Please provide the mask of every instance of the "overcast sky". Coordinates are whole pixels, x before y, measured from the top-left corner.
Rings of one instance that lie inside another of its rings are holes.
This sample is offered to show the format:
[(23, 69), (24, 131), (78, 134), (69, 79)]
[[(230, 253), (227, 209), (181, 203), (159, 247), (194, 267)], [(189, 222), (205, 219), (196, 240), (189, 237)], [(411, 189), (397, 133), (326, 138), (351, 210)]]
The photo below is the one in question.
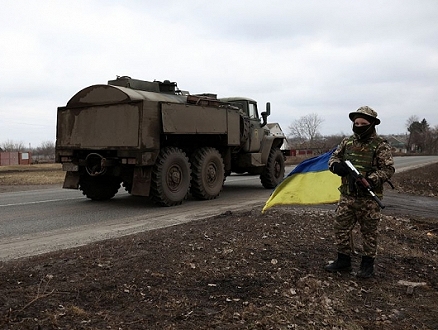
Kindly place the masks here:
[(347, 114), (363, 105), (369, 105), (377, 111), (382, 122), (378, 129), (379, 134), (405, 133), (407, 119), (414, 115), (421, 119), (425, 118), (432, 127), (438, 126), (438, 0), (374, 0), (339, 1), (329, 0), (274, 0), (162, 1), (80, 1), (38, 1), (2, 0), (0, 14), (0, 143), (10, 140), (35, 147), (46, 141), (55, 141), (56, 108), (64, 105), (78, 91), (90, 85), (105, 83), (120, 74), (151, 81), (168, 79), (177, 82), (179, 88), (193, 93), (214, 92), (220, 97), (245, 96), (258, 100), (260, 109), (264, 109), (266, 102), (271, 102), (270, 122), (278, 122), (285, 132), (289, 133), (289, 125), (303, 116), (316, 113), (323, 121), (320, 127), (321, 135), (350, 134), (352, 128)]

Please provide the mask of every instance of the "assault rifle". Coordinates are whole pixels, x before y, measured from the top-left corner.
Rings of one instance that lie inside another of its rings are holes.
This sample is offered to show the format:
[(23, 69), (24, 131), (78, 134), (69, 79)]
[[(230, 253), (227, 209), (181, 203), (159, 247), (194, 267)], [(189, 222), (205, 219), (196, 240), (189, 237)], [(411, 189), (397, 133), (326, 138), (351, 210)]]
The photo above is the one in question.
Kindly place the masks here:
[(372, 189), (372, 187), (368, 181), (366, 179), (354, 166), (349, 160), (346, 160), (345, 163), (348, 166), (350, 173), (357, 183), (363, 187), (364, 189), (368, 191), (368, 192), (378, 204), (382, 210), (385, 208), (385, 204), (384, 206), (381, 201), (376, 195)]

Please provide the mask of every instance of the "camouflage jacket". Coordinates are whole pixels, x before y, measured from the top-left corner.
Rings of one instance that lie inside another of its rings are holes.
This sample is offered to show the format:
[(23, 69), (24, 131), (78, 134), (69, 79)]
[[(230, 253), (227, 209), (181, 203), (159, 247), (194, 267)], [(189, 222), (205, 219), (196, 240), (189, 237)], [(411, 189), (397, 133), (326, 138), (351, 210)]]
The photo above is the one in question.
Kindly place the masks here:
[[(358, 160), (348, 154), (353, 148), (356, 153), (362, 151), (373, 154), (368, 155), (371, 162), (361, 174), (373, 185), (376, 194), (381, 197), (383, 193), (383, 183), (391, 178), (395, 171), (391, 148), (387, 141), (375, 134), (374, 134), (366, 141), (361, 141), (357, 139), (356, 135), (344, 138), (331, 156), (328, 163), (330, 170), (333, 163), (349, 160), (357, 167), (362, 167)], [(351, 195), (366, 196), (365, 192), (352, 186), (353, 185), (350, 176), (342, 177), (342, 183), (340, 190), (342, 194)]]

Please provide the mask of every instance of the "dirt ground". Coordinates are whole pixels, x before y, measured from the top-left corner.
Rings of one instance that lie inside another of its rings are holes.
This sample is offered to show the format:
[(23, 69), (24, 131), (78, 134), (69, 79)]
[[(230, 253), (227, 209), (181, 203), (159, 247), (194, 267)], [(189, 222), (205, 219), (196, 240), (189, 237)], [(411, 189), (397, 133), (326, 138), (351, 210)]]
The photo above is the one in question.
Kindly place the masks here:
[[(397, 215), (384, 209), (380, 226), (380, 243), (375, 276), (365, 280), (354, 277), (360, 262), (360, 236), (356, 230), (354, 237), (357, 254), (353, 257), (354, 269), (351, 274), (328, 274), (322, 267), (335, 257), (334, 239), (331, 227), (334, 216), (333, 209), (313, 207), (294, 207), (274, 208), (262, 215), (259, 208), (235, 213), (228, 212), (216, 217), (93, 244), (83, 247), (46, 254), (39, 256), (0, 263), (0, 329), (333, 329), (438, 329), (438, 217), (419, 217), (415, 214)], [(438, 163), (418, 169), (396, 174), (393, 181), (398, 192), (437, 198)]]

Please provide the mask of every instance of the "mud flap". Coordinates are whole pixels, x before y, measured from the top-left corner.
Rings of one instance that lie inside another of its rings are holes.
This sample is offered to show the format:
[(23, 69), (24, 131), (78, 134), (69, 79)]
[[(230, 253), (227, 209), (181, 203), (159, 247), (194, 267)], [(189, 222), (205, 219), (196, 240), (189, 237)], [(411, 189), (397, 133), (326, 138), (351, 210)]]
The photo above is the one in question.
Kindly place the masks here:
[(133, 181), (131, 193), (132, 195), (143, 196), (149, 196), (150, 189), (151, 183), (151, 177), (152, 167), (136, 167), (134, 171), (133, 177)]
[(67, 171), (65, 177), (64, 183), (63, 184), (63, 188), (66, 189), (78, 189), (79, 185), (79, 181), (80, 177), (79, 172), (75, 171)]

